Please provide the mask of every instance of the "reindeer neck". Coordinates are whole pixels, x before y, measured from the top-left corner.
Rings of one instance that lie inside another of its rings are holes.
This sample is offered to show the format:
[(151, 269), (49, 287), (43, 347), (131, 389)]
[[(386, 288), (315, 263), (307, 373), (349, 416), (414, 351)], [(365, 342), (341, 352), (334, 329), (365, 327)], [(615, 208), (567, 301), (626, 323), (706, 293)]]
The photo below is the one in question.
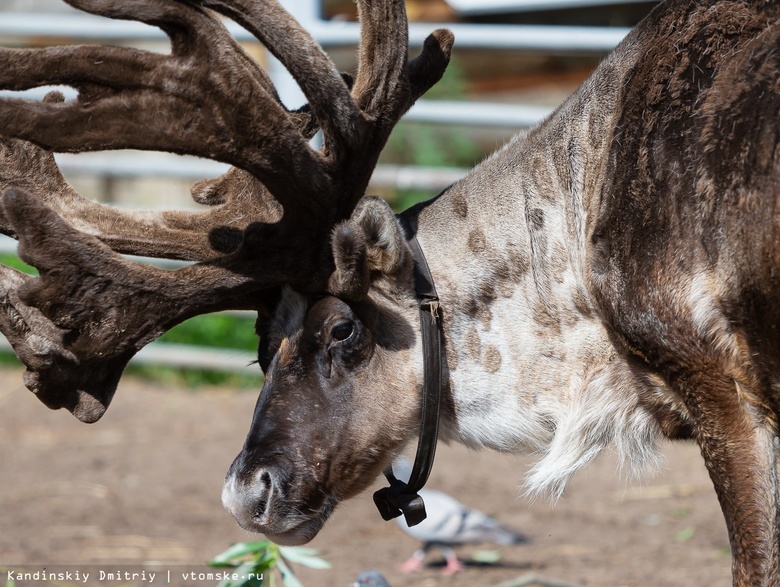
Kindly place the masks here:
[(598, 93), (588, 82), (545, 123), (517, 138), (436, 199), (418, 210), (418, 237), (429, 263), (441, 299), (451, 388), (442, 426), (442, 437), (476, 447), (488, 447), (504, 451), (547, 453), (529, 480), (532, 489), (560, 491), (567, 477), (613, 441), (627, 460), (641, 467), (655, 456), (654, 443), (646, 441), (657, 433), (657, 425), (639, 404), (633, 385), (645, 385), (616, 351), (589, 297), (586, 247), (591, 208), (596, 202), (603, 164), (614, 125), (621, 84), (609, 59), (602, 65)]

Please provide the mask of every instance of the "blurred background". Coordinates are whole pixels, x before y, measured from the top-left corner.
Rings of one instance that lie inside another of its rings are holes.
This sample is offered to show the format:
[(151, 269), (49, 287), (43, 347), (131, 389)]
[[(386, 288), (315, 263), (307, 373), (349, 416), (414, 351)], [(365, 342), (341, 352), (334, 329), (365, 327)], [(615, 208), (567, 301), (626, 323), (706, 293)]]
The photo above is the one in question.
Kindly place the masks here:
[[(79, 424), (67, 413), (50, 414), (23, 389), (20, 366), (10, 351), (0, 356), (0, 512), (0, 571), (16, 564), (140, 565), (199, 565), (233, 543), (253, 539), (238, 528), (218, 504), (223, 474), (243, 443), (261, 377), (254, 360), (257, 346), (250, 314), (229, 313), (195, 318), (171, 331), (134, 359), (105, 418), (92, 427)], [(396, 568), (419, 545), (376, 514), (368, 494), (344, 505), (314, 543), (334, 567), (328, 571), (299, 570), (304, 584), (348, 586), (365, 568), (380, 568), (395, 585), (495, 585), (529, 573), (558, 576), (562, 585), (665, 585), (729, 583), (728, 543), (715, 499), (695, 446), (670, 447), (670, 468), (638, 489), (628, 488), (608, 456), (576, 479), (554, 511), (548, 503), (523, 500), (519, 488), (530, 460), (494, 454), (475, 455), (458, 448), (441, 448), (431, 483), (531, 537), (531, 544), (482, 551), (458, 574), (444, 578), (440, 565), (428, 566), (410, 578)], [(538, 123), (569, 95), (656, 2), (604, 0), (407, 0), (413, 56), (429, 32), (441, 24), (453, 28), (457, 42), (446, 76), (407, 115), (390, 138), (368, 192), (384, 196), (398, 211), (435, 195), (519, 131)], [(162, 209), (195, 207), (188, 190), (195, 180), (220, 175), (225, 165), (161, 153), (121, 152), (57, 156), (64, 175), (81, 195), (121, 206)], [(0, 45), (30, 47), (75, 43), (104, 43), (167, 52), (168, 41), (158, 30), (135, 23), (111, 21), (80, 13), (59, 0), (0, 0)], [(286, 0), (281, 2), (313, 33), (342, 71), (354, 71), (358, 31), (353, 0)], [(301, 106), (304, 98), (284, 70), (242, 28), (231, 29), (249, 53), (268, 69), (287, 107)], [(11, 239), (0, 241), (1, 262), (20, 267)], [(26, 93), (31, 98), (42, 98), (46, 89)], [(474, 551), (467, 549), (458, 554), (468, 559)]]

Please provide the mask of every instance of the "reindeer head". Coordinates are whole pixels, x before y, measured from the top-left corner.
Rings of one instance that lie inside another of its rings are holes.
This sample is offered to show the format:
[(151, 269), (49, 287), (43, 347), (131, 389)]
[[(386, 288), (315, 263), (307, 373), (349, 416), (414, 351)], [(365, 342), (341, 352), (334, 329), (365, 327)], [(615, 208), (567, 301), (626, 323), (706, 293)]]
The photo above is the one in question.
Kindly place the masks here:
[(379, 198), (364, 198), (351, 218), (335, 227), (332, 240), (336, 268), (329, 281), (328, 293), (305, 295), (285, 286), (273, 316), (262, 325), (260, 361), (266, 377), (245, 446), (230, 468), (223, 492), (223, 503), (245, 529), (261, 532), (283, 545), (306, 542), (316, 534), (337, 503), (365, 489), (401, 447), (419, 422), (422, 353), (419, 348), (418, 313), (411, 269), (411, 254), (390, 208)]
[[(366, 486), (414, 427), (418, 391), (413, 354), (416, 343), (410, 256), (394, 216), (379, 199), (361, 199), (385, 141), (402, 114), (444, 74), (453, 40), (448, 30), (434, 31), (415, 60), (407, 59), (407, 26), (403, 0), (358, 0), (362, 36), (356, 77), (341, 75), (311, 37), (273, 0), (65, 0), (79, 9), (113, 18), (137, 20), (163, 29), (172, 40), (169, 56), (119, 47), (71, 46), (36, 49), (0, 49), (0, 89), (21, 90), (49, 84), (73, 86), (79, 93), (74, 101), (52, 92), (43, 102), (0, 98), (0, 230), (20, 240), (20, 257), (40, 270), (34, 278), (0, 265), (0, 327), (27, 368), (25, 383), (49, 408), (66, 408), (84, 422), (99, 420), (109, 405), (122, 370), (139, 349), (188, 317), (228, 308), (259, 311), (260, 359), (266, 378), (246, 445), (229, 472), (224, 501), (243, 526), (267, 533), (281, 542), (301, 542), (313, 536), (336, 503)], [(159, 150), (216, 159), (235, 166), (225, 176), (195, 184), (192, 197), (211, 208), (200, 212), (133, 212), (100, 205), (81, 198), (62, 178), (51, 154), (122, 148)], [(291, 71), (310, 103), (290, 112), (281, 103), (268, 77), (229, 35), (218, 16), (230, 17), (256, 36)], [(191, 260), (197, 263), (173, 272), (138, 265), (118, 253)], [(407, 353), (408, 372), (399, 372), (389, 357)], [(312, 149), (308, 141), (319, 128), (323, 138), (321, 150)], [(343, 446), (362, 456), (347, 463)]]

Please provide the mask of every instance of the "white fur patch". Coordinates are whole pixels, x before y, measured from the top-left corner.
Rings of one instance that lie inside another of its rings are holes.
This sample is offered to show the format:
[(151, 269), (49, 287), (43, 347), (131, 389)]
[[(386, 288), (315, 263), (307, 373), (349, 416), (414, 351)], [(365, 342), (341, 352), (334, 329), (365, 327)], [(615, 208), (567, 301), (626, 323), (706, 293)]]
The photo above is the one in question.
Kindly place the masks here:
[(612, 448), (630, 477), (635, 477), (644, 471), (657, 469), (662, 460), (657, 444), (660, 431), (653, 417), (638, 402), (637, 386), (646, 385), (615, 352), (607, 340), (602, 326), (594, 321), (582, 320), (558, 333), (542, 330), (534, 322), (522, 295), (508, 300), (500, 300), (491, 305), (493, 316), (489, 330), (478, 328), (481, 347), (490, 346), (500, 349), (502, 360), (499, 370), (490, 373), (466, 342), (464, 333), (453, 327), (451, 334), (458, 352), (458, 364), (452, 375), (456, 417), (456, 429), (443, 432), (445, 439), (450, 433), (457, 440), (475, 448), (485, 447), (505, 452), (542, 455), (530, 473), (525, 485), (529, 494), (546, 493), (558, 499), (571, 475), (591, 462), (603, 449)]
[(691, 278), (684, 293), (682, 302), (687, 305), (692, 321), (703, 341), (710, 345), (725, 356), (730, 358), (736, 366), (743, 363), (740, 357), (740, 352), (733, 329), (727, 318), (717, 306), (716, 302), (719, 296), (718, 281), (712, 274), (706, 272), (697, 274)]
[(617, 455), (622, 470), (626, 471), (629, 478), (636, 478), (644, 473), (656, 471), (663, 460), (656, 442), (661, 432), (653, 417), (638, 405), (635, 385), (639, 384), (617, 358), (615, 363), (606, 365), (582, 386), (569, 394), (569, 404), (561, 406), (556, 432), (542, 459), (534, 466), (525, 484), (529, 494), (549, 493), (555, 499), (561, 496), (568, 480), (574, 473), (588, 464), (604, 449), (612, 448)]

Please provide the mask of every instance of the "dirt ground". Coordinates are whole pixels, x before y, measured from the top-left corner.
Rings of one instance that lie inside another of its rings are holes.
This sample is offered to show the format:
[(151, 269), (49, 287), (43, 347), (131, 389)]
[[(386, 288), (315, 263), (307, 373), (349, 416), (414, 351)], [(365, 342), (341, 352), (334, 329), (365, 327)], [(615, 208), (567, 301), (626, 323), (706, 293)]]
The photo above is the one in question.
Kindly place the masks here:
[[(65, 412), (50, 412), (22, 386), (20, 370), (0, 370), (0, 585), (5, 585), (9, 569), (74, 569), (97, 576), (99, 570), (134, 569), (203, 570), (202, 563), (235, 542), (254, 538), (241, 530), (219, 504), (223, 475), (244, 441), (256, 394), (226, 390), (197, 392), (160, 387), (125, 378), (107, 415), (96, 425), (81, 424)], [(715, 497), (695, 445), (671, 444), (666, 447), (667, 467), (656, 476), (631, 485), (619, 476), (613, 458), (603, 458), (575, 478), (554, 508), (542, 499), (530, 504), (517, 489), (531, 460), (485, 452), (476, 454), (459, 447), (441, 447), (430, 484), (528, 534), (532, 544), (498, 548), (503, 556), (496, 565), (470, 565), (452, 577), (442, 576), (438, 555), (432, 555), (425, 570), (407, 577), (396, 570), (417, 545), (392, 523), (384, 523), (375, 510), (369, 492), (341, 506), (313, 544), (334, 567), (324, 572), (295, 567), (305, 587), (349, 587), (362, 569), (379, 569), (394, 586), (486, 587), (530, 573), (587, 586), (714, 586), (730, 584), (727, 537)], [(475, 549), (491, 546), (459, 548), (459, 554), (467, 560)], [(96, 583), (107, 587), (142, 583)]]

